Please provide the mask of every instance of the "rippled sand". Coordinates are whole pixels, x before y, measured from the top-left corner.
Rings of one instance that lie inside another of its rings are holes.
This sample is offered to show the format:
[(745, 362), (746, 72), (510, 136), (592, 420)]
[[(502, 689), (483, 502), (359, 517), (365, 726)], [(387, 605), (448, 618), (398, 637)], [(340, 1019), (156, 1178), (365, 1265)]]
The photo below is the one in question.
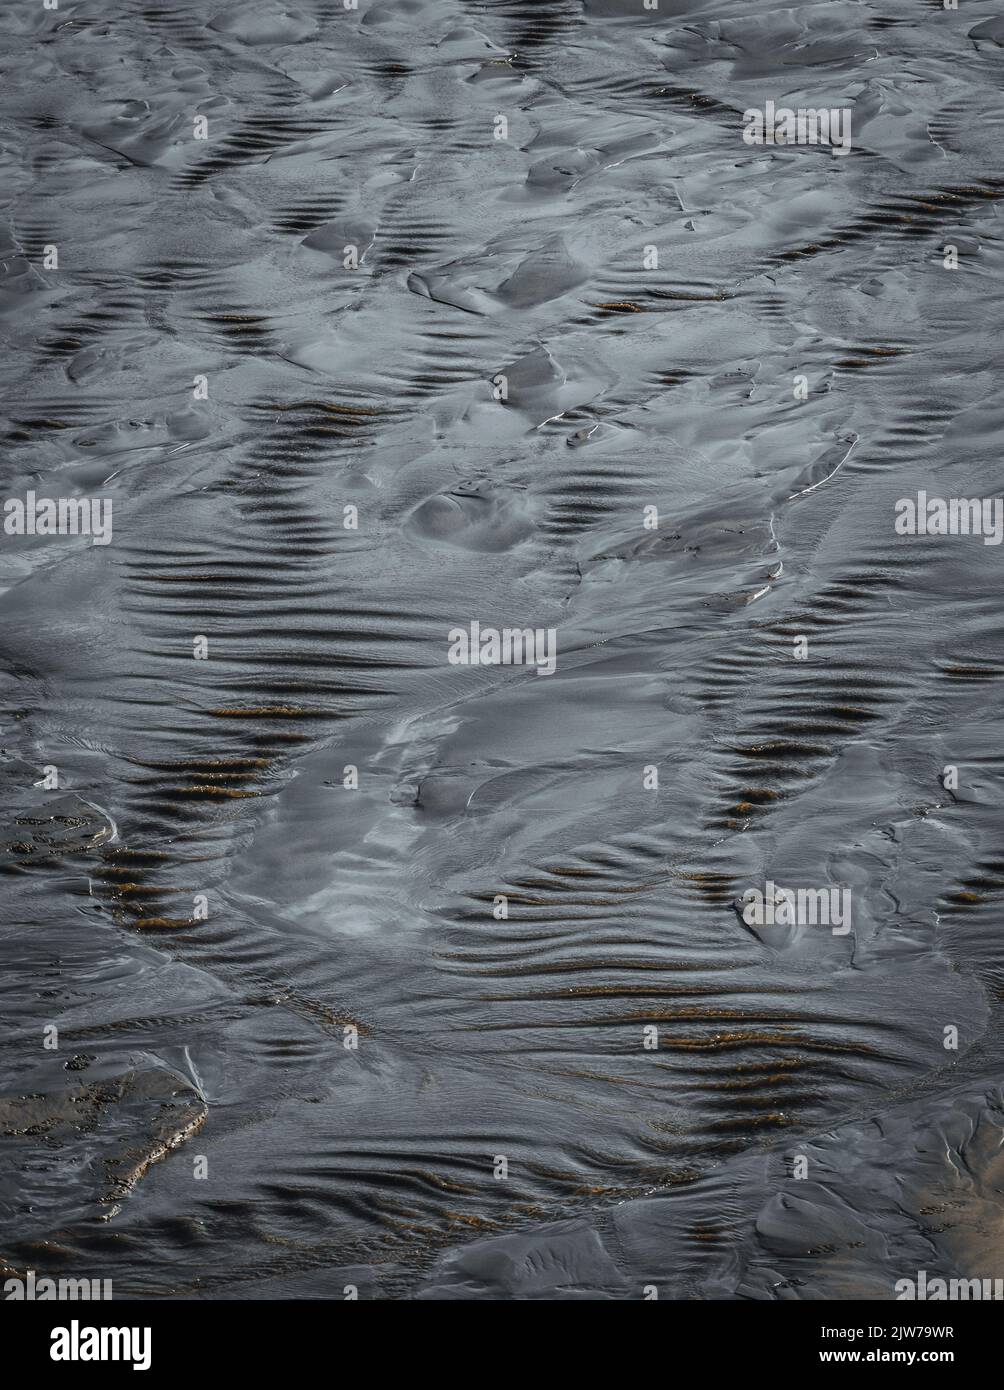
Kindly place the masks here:
[[(130, 0), (115, 6), (6, 0), (2, 90), (4, 497), (111, 498), (113, 541), (0, 535), (4, 828), (0, 995), (6, 1058), (0, 1105), (0, 1266), (113, 1279), (117, 1297), (544, 1298), (889, 1299), (904, 1276), (1001, 1277), (1002, 1045), (1001, 549), (972, 536), (898, 536), (893, 511), (901, 497), (991, 498), (1000, 487), (1004, 25), (992, 0), (752, 5), (740, 0), (457, 0)], [(748, 926), (738, 900), (764, 882), (851, 889), (853, 928)], [(742, 114), (766, 103), (851, 109), (852, 149), (746, 145)], [(558, 668), (451, 665), (447, 633), (470, 625), (555, 630)]]

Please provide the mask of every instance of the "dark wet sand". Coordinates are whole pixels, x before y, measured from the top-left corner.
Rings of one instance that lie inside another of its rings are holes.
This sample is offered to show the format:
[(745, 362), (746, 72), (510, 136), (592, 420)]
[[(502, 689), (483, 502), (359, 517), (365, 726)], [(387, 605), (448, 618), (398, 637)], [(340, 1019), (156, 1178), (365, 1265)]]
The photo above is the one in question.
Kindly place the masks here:
[[(119, 5), (8, 0), (3, 13), (3, 497), (112, 498), (114, 539), (0, 535), (2, 689), (0, 1267), (112, 1278), (117, 1297), (343, 1298), (609, 1298), (888, 1299), (903, 1276), (1001, 1277), (1002, 1062), (1002, 550), (972, 536), (897, 536), (896, 499), (1000, 495), (1004, 25), (992, 0), (964, 0), (957, 13), (912, 0), (795, 5), (616, 0), (272, 0), (129, 0)], [(852, 889), (853, 930), (748, 928), (735, 901), (763, 882)], [(744, 144), (742, 114), (765, 103), (851, 108), (852, 151)], [(557, 631), (557, 670), (449, 664), (447, 632), (470, 623)]]

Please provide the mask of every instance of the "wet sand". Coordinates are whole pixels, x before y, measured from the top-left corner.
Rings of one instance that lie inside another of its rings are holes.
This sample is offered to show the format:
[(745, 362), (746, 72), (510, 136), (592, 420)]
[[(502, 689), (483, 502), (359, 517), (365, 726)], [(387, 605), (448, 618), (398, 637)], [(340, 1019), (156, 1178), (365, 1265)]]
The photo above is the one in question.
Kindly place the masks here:
[[(0, 535), (2, 690), (0, 1267), (112, 1279), (117, 1297), (236, 1299), (311, 1297), (548, 1299), (889, 1299), (904, 1276), (1001, 1277), (1003, 905), (1000, 548), (974, 535), (898, 535), (894, 507), (903, 497), (992, 498), (999, 489), (1003, 26), (990, 0), (948, 10), (904, 0), (777, 7), (685, 0), (383, 0), (130, 1), (117, 7), (7, 0), (2, 63), (4, 498), (111, 498), (113, 535)], [(743, 112), (766, 104), (851, 110), (851, 149), (745, 143)], [(742, 894), (766, 883), (851, 891), (851, 930), (745, 921)], [(471, 625), (555, 633), (557, 666), (451, 664), (448, 633)]]

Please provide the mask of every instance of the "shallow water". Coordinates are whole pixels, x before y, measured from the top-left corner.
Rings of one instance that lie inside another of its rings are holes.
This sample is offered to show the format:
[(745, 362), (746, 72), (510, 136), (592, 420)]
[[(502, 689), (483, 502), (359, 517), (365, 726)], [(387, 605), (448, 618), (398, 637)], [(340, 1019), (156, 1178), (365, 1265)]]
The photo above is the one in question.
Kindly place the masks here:
[[(5, 498), (111, 498), (113, 536), (1, 536), (4, 821), (0, 999), (6, 1058), (0, 1106), (0, 1264), (113, 1279), (117, 1296), (196, 1297), (533, 1298), (884, 1299), (915, 1273), (1001, 1277), (1002, 827), (1000, 548), (972, 535), (897, 535), (898, 498), (993, 498), (1000, 479), (999, 361), (1004, 27), (991, 0), (951, 11), (906, 0), (776, 7), (683, 0), (470, 0), (130, 1), (116, 6), (7, 0), (3, 68)], [(851, 110), (852, 149), (744, 144), (743, 112), (766, 104)], [(764, 882), (851, 891), (851, 930), (743, 921), (742, 894)], [(481, 627), (554, 630), (557, 669), (450, 664), (450, 631)]]

